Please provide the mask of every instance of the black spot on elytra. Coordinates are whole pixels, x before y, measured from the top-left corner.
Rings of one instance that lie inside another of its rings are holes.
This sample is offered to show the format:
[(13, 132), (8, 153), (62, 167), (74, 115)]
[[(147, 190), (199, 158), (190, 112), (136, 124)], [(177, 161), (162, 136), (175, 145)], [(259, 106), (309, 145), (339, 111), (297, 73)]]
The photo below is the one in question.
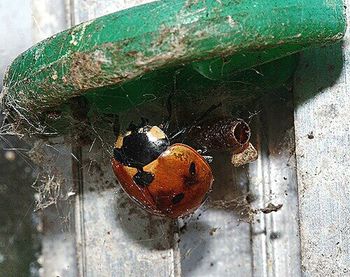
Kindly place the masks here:
[(194, 176), (196, 173), (196, 166), (194, 162), (191, 162), (189, 169), (189, 172), (191, 176)]
[(194, 185), (198, 183), (198, 181), (196, 173), (196, 164), (193, 162), (192, 161), (189, 167), (189, 175), (184, 176), (184, 181), (185, 185), (190, 186)]
[(176, 195), (172, 198), (172, 202), (174, 205), (177, 204), (182, 201), (185, 195), (184, 193), (180, 193)]
[(139, 186), (144, 187), (149, 185), (153, 182), (154, 178), (154, 174), (153, 174), (149, 172), (143, 171), (138, 171), (133, 177), (133, 181)]

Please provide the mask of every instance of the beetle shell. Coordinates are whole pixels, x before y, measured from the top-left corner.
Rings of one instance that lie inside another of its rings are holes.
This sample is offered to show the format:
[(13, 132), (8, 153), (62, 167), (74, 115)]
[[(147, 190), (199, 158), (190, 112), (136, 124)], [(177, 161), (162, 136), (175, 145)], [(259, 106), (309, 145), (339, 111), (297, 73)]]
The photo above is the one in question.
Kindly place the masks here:
[(114, 158), (112, 160), (112, 165), (114, 172), (123, 188), (131, 198), (141, 205), (145, 209), (152, 213), (172, 218), (176, 218), (191, 213), (195, 210), (202, 204), (211, 188), (213, 181), (213, 177), (211, 169), (206, 160), (191, 147), (183, 144), (178, 143), (169, 146), (166, 150), (161, 153), (158, 158), (143, 166), (143, 171), (153, 177), (151, 183), (144, 185), (136, 184), (135, 177), (139, 171), (137, 168), (125, 165)]

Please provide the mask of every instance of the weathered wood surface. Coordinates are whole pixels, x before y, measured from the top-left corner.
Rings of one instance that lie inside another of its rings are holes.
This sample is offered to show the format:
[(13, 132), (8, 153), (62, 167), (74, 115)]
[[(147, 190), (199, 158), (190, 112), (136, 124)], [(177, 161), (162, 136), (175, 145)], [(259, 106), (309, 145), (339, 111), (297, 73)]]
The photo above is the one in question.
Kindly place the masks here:
[[(349, 57), (350, 51), (350, 35), (348, 31), (343, 42), (334, 46), (308, 51), (302, 54), (299, 68), (295, 81), (295, 108), (296, 150), (298, 174), (300, 217), (300, 225), (302, 260), (302, 268), (304, 276), (350, 276), (349, 234), (350, 210), (349, 198), (350, 192), (350, 132), (350, 108), (349, 93), (350, 61)], [(346, 4), (349, 8), (350, 2), (347, 0)]]
[(292, 91), (282, 88), (269, 95), (261, 104), (261, 111), (253, 127), (256, 133), (256, 144), (259, 150), (259, 157), (257, 162), (250, 164), (249, 169), (249, 189), (256, 200), (252, 202), (252, 207), (259, 208), (268, 206), (268, 204), (283, 205), (279, 211), (267, 214), (261, 213), (256, 215), (251, 228), (253, 272), (255, 276), (301, 276), (300, 265), (300, 244), (298, 226), (298, 203), (294, 146), (294, 129)]
[[(53, 140), (46, 141), (36, 140), (36, 146), (32, 150), (38, 158), (34, 158), (35, 162), (41, 167), (43, 171), (41, 176), (45, 178), (43, 184), (38, 183), (38, 186), (42, 185), (57, 185), (59, 193), (50, 195), (53, 199), (54, 203), (40, 212), (41, 219), (42, 243), (41, 241), (42, 253), (39, 259), (41, 267), (40, 273), (44, 276), (77, 276), (78, 272), (77, 268), (76, 241), (74, 205), (75, 184), (74, 180), (73, 169), (77, 162), (72, 155), (72, 148), (70, 144), (65, 142), (65, 138), (61, 137)], [(62, 1), (55, 3), (50, 0), (34, 0), (31, 2), (32, 14), (32, 26), (31, 31), (33, 43), (35, 43), (69, 27), (70, 25), (69, 7), (66, 2)], [(49, 180), (53, 180), (51, 184)]]
[[(24, 155), (24, 153), (28, 146), (21, 142), (14, 136), (6, 136), (4, 133), (6, 129), (0, 124), (0, 276), (27, 276), (30, 270), (37, 273), (38, 268), (35, 262), (37, 250), (37, 239), (35, 228), (32, 224), (37, 218), (33, 217), (31, 212), (33, 209), (33, 190), (30, 186), (34, 180), (33, 176), (35, 168)], [(0, 48), (0, 92), (2, 87), (2, 80), (6, 68), (16, 56), (33, 45), (31, 29), (32, 31), (31, 7), (29, 1), (15, 0), (2, 0), (0, 3), (0, 35), (1, 39)], [(2, 112), (0, 109), (0, 122), (2, 122), (3, 118)], [(21, 5), (21, 9), (17, 8)]]

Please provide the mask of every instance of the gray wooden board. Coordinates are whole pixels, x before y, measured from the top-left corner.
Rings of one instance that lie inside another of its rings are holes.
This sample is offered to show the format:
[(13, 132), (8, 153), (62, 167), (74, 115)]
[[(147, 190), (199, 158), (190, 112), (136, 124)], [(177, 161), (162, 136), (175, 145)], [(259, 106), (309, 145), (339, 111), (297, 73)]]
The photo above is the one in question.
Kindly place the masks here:
[(269, 204), (283, 205), (279, 211), (266, 214), (258, 212), (251, 227), (251, 235), (253, 254), (253, 276), (300, 276), (300, 249), (298, 223), (298, 210), (295, 155), (292, 91), (283, 88), (265, 97), (261, 104), (261, 110), (252, 127), (255, 131), (255, 144), (260, 150), (258, 161), (249, 165), (249, 188), (253, 198), (252, 207), (257, 208), (265, 207)]
[[(3, 133), (2, 122), (0, 125), (0, 276), (26, 276), (30, 272), (37, 273), (38, 266), (35, 262), (38, 246), (37, 235), (35, 228), (32, 224), (37, 218), (32, 216), (34, 192), (30, 186), (35, 179), (35, 168), (24, 155), (28, 145), (19, 141), (15, 136), (7, 136)], [(0, 3), (0, 35), (1, 39), (0, 48), (0, 92), (2, 87), (2, 80), (6, 68), (15, 57), (17, 55), (32, 45), (31, 7), (29, 1), (17, 0), (2, 0)], [(0, 113), (0, 123), (4, 117)], [(21, 5), (21, 9), (17, 8)]]
[(50, 206), (39, 212), (42, 220), (41, 226), (42, 234), (42, 255), (39, 260), (43, 269), (41, 269), (43, 276), (77, 276), (77, 271), (76, 246), (74, 218), (74, 197), (75, 193), (72, 175), (72, 152), (71, 147), (67, 146), (61, 139), (55, 141), (45, 142), (41, 142), (39, 147), (35, 148), (36, 154), (40, 153), (41, 157), (37, 162), (43, 166), (42, 176), (46, 177), (44, 184), (53, 187), (57, 185), (57, 191), (51, 194), (51, 197), (54, 202)]
[[(29, 1), (17, 0), (12, 1), (6, 0), (2, 0), (0, 3), (0, 11), (1, 9), (0, 18), (0, 25), (1, 39), (2, 41), (0, 47), (0, 73), (0, 86), (2, 86), (3, 75), (6, 68), (15, 57), (22, 52), (32, 45), (32, 30), (31, 21), (32, 23), (31, 14), (31, 6)], [(20, 5), (22, 9), (17, 9)]]
[(79, 233), (83, 234), (78, 242), (82, 258), (81, 271), (88, 276), (174, 276), (177, 256), (174, 238), (174, 224), (172, 220), (154, 217), (137, 207), (120, 188), (111, 169), (110, 156), (96, 141), (92, 147), (83, 147), (82, 160), (83, 182), (78, 203), (80, 207), (80, 229)]
[[(43, 169), (42, 175), (48, 178), (43, 182), (48, 184), (50, 177), (58, 185), (60, 190), (58, 199), (51, 205), (39, 213), (41, 215), (42, 245), (42, 255), (38, 259), (42, 267), (40, 272), (44, 276), (77, 276), (76, 244), (74, 218), (74, 189), (73, 170), (74, 160), (72, 156), (72, 148), (69, 143), (65, 143), (65, 139), (62, 137), (53, 140), (45, 141), (37, 140), (35, 143), (37, 147), (33, 150), (37, 156), (36, 161)], [(32, 24), (30, 32), (32, 36), (32, 43), (35, 43), (69, 27), (70, 18), (68, 2), (62, 1), (54, 2), (50, 0), (31, 0), (31, 14)]]
[[(302, 268), (304, 276), (350, 276), (350, 255), (349, 250), (350, 240), (350, 207), (349, 203), (350, 187), (350, 112), (349, 89), (350, 35), (348, 31), (343, 42), (334, 46), (307, 51), (302, 55), (295, 82), (295, 125), (296, 151), (298, 170), (301, 246), (302, 256)], [(345, 5), (349, 6), (350, 2), (347, 0)]]

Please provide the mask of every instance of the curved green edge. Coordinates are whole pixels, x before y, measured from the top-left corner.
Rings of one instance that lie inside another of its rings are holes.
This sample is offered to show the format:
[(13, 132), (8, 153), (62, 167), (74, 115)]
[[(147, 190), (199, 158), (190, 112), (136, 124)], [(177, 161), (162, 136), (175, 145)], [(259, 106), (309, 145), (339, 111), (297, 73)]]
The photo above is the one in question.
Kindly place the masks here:
[[(154, 2), (105, 16), (79, 25), (71, 29), (58, 34), (34, 46), (15, 59), (8, 71), (4, 83), (4, 104), (12, 107), (16, 105), (26, 111), (39, 113), (64, 103), (69, 99), (92, 91), (97, 92), (114, 87), (153, 71), (192, 63), (192, 69), (208, 79), (215, 80), (222, 78), (226, 79), (235, 72), (291, 54), (310, 46), (334, 42), (342, 38), (346, 27), (343, 0), (269, 0), (197, 1), (183, 0), (177, 1), (167, 0)], [(224, 58), (215, 58), (230, 56), (230, 62), (226, 63)]]

